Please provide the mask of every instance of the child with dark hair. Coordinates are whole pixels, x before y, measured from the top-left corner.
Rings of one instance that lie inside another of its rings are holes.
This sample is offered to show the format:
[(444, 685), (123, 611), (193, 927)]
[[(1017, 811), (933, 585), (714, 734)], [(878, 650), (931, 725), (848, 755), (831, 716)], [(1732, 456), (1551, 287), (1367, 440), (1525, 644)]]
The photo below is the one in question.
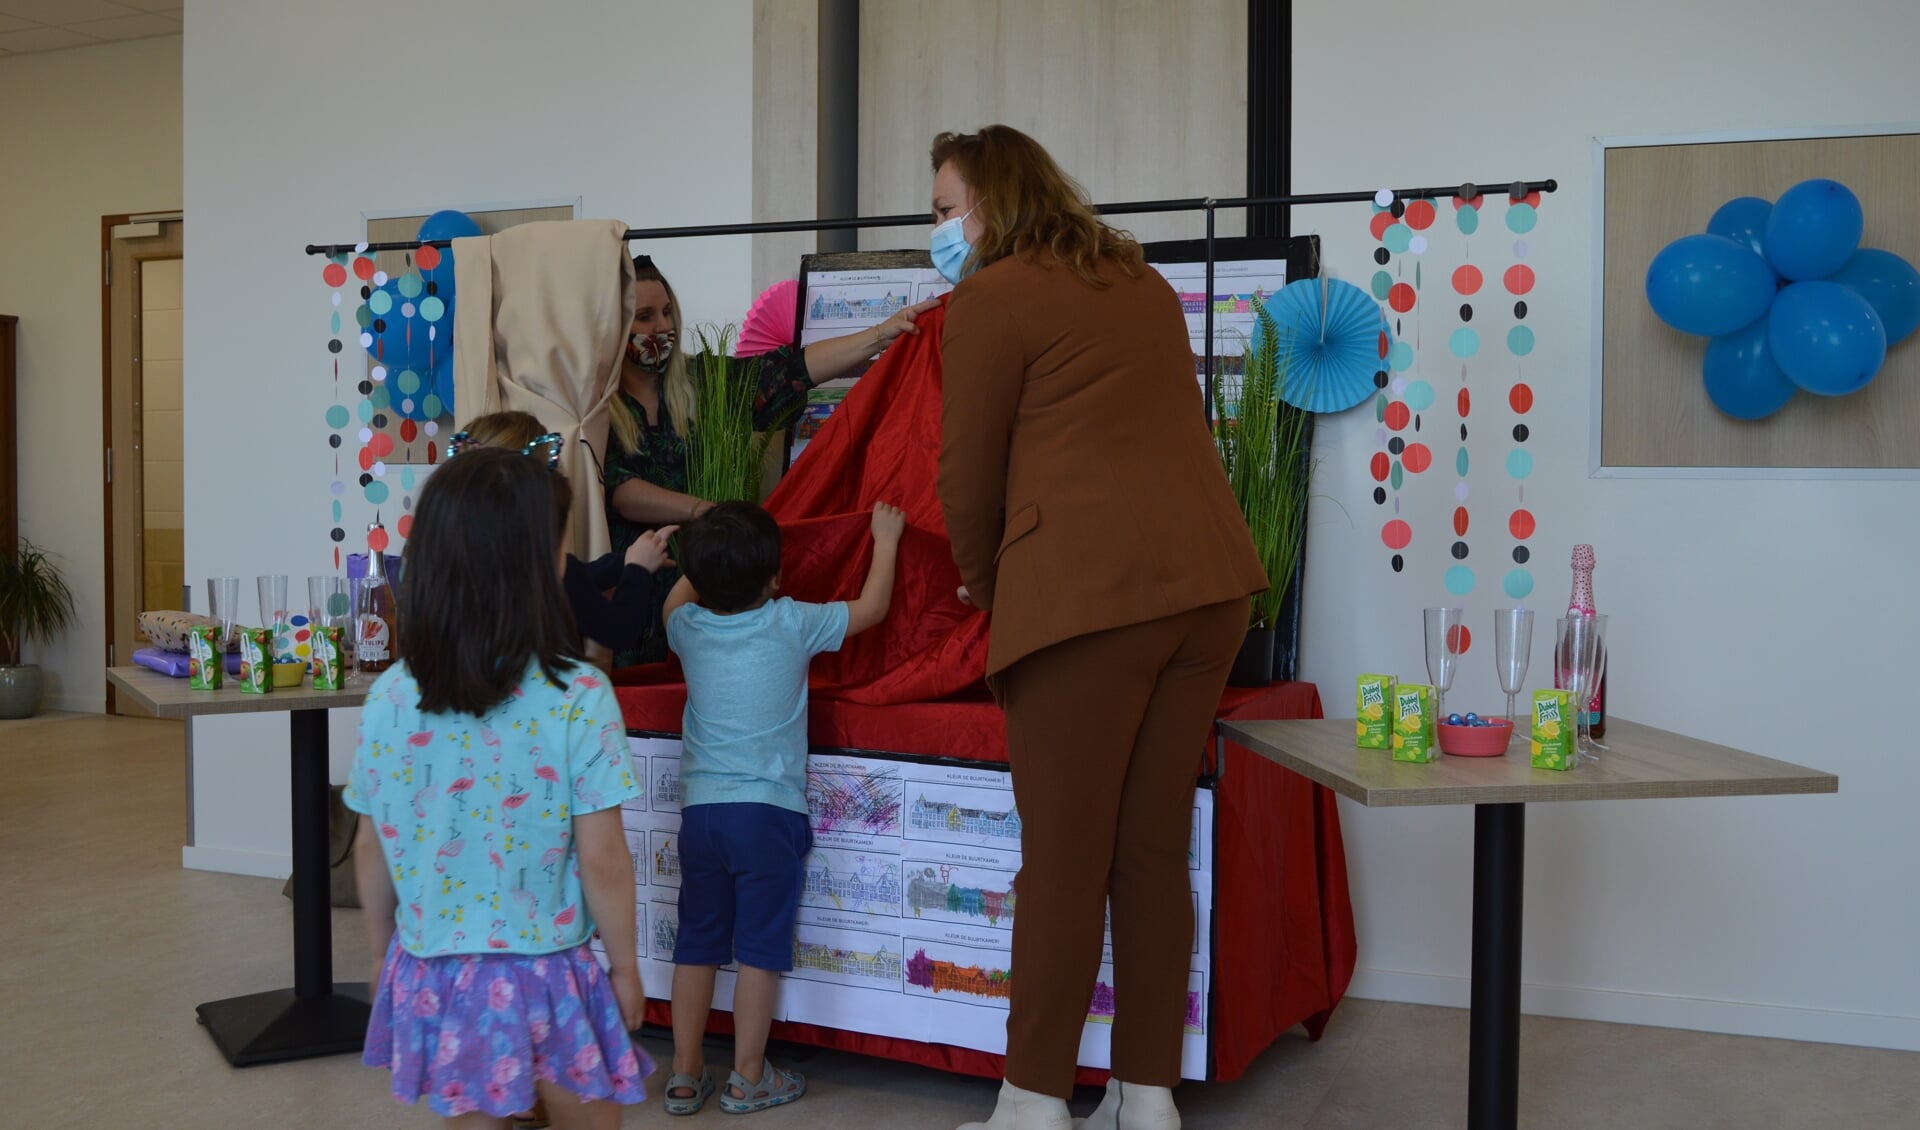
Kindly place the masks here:
[[(656, 594), (657, 575), (674, 567), (668, 544), (679, 527), (668, 525), (639, 534), (622, 553), (609, 553), (587, 562), (567, 554), (562, 584), (582, 636), (617, 653), (632, 652), (663, 631), (655, 612), (661, 603)], [(538, 418), (524, 411), (502, 411), (475, 418), (448, 443), (449, 458), (476, 447), (503, 447), (556, 464), (563, 438), (547, 430)]]
[(904, 514), (894, 506), (877, 504), (872, 515), (873, 558), (861, 594), (855, 601), (811, 605), (779, 597), (781, 531), (767, 511), (749, 502), (719, 503), (680, 531), (683, 576), (665, 602), (667, 641), (680, 659), (689, 691), (683, 729), (680, 919), (672, 994), (675, 1052), (663, 1103), (670, 1114), (695, 1114), (716, 1088), (704, 1065), (702, 1045), (718, 967), (734, 960), (740, 965), (734, 995), (735, 1050), (733, 1072), (718, 1102), (729, 1113), (747, 1113), (798, 1100), (806, 1091), (803, 1077), (765, 1062), (764, 1053), (780, 973), (790, 971), (803, 862), (813, 843), (805, 791), (808, 668), (813, 655), (839, 649), (845, 638), (882, 623), (889, 608)]
[[(585, 663), (560, 581), (561, 538), (572, 493), (565, 477), (517, 451), (478, 448), (439, 467), (419, 495), (399, 590), (398, 659), (369, 689), (344, 803), (360, 815), (353, 856), (377, 983), (362, 1061), (390, 1069), (394, 1096), (407, 1104), (423, 1099), (451, 1125), (497, 1124), (543, 1100), (557, 1127), (599, 1130), (619, 1126), (623, 1105), (641, 1102), (651, 1065), (628, 1035), (642, 1023), (645, 999), (637, 965), (633, 872), (619, 806), (642, 792), (631, 772), (621, 711), (598, 671)], [(605, 973), (587, 946), (597, 924), (606, 944), (611, 970)]]

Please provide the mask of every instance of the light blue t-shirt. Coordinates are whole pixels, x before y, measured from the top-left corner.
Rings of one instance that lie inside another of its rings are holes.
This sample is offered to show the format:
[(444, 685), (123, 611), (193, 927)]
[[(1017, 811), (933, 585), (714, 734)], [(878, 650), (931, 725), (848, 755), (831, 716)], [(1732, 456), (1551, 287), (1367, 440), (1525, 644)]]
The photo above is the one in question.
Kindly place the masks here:
[(598, 670), (580, 664), (563, 668), (565, 686), (549, 682), (534, 663), (511, 697), (484, 717), (420, 712), (418, 686), (402, 662), (375, 679), (363, 708), (358, 748), (344, 796), (347, 807), (372, 817), (397, 895), (396, 929), (401, 946), (414, 956), (498, 952), (537, 954), (569, 949), (587, 940), (594, 928), (583, 899), (578, 860), (571, 841), (573, 815), (613, 807), (643, 793), (630, 769), (629, 750), (619, 706)]
[(666, 623), (669, 643), (680, 659), (689, 691), (683, 724), (684, 753), (681, 774), (682, 806), (718, 803), (763, 803), (807, 814), (805, 791), (808, 668), (813, 655), (841, 648), (848, 623), (847, 603), (811, 604), (780, 597), (752, 610), (725, 616), (691, 603), (678, 607)]

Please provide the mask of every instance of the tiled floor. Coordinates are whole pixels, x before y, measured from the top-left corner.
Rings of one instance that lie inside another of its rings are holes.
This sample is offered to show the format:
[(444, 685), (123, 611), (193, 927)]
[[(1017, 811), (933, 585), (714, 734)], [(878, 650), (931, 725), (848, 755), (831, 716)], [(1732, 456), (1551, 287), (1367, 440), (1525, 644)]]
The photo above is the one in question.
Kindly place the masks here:
[[(241, 1070), (228, 1069), (193, 1020), (194, 1003), (289, 983), (291, 910), (273, 881), (183, 871), (179, 865), (184, 806), (180, 727), (173, 723), (73, 716), (0, 723), (0, 1087), (11, 1125), (75, 1127), (368, 1128), (433, 1126), (437, 1120), (386, 1098), (384, 1077), (348, 1056)], [(1920, 1128), (1920, 1055), (1528, 1017), (1524, 1025), (1522, 1125), (1531, 1128)], [(1456, 1010), (1349, 1000), (1319, 1045), (1290, 1034), (1234, 1084), (1184, 1086), (1178, 1099), (1192, 1130), (1462, 1127), (1467, 1017)], [(753, 1117), (758, 1128), (830, 1126), (838, 1130), (946, 1129), (990, 1110), (994, 1083), (842, 1054), (799, 1054), (813, 1087), (806, 1101)], [(366, 963), (356, 911), (335, 912), (336, 969), (355, 977)], [(666, 1125), (662, 1112), (651, 1104), (629, 1111), (626, 1125)], [(694, 1125), (717, 1125), (728, 1118), (712, 1107)]]

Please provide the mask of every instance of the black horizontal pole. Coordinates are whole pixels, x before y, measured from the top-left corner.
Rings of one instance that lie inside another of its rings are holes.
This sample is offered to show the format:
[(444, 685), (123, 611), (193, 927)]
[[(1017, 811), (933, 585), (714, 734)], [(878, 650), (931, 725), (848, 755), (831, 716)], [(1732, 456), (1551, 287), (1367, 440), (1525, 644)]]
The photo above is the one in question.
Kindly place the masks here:
[[(628, 230), (624, 237), (627, 241), (838, 230), (929, 226), (932, 220), (926, 213), (881, 216), (670, 227)], [(1373, 201), (1376, 190), (1227, 198), (1186, 198), (1109, 203), (1094, 206), (1102, 215), (1196, 212), (1212, 209), (1240, 209), (1263, 206), (1296, 206)], [(363, 244), (308, 244), (304, 250), (310, 255), (334, 255), (358, 251), (372, 252), (415, 249), (422, 246), (449, 247), (452, 240), (392, 241)], [(1392, 190), (1397, 199), (1436, 199), (1477, 194), (1475, 185), (1469, 184)], [(1548, 180), (1502, 183), (1489, 191), (1509, 191), (1517, 185), (1528, 192), (1556, 192), (1557, 180)]]

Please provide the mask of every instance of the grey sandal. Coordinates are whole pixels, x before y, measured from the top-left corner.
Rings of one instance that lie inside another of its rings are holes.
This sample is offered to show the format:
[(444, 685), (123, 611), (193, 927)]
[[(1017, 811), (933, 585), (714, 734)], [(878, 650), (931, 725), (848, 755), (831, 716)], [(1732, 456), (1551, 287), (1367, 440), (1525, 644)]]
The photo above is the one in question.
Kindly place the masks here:
[[(691, 1075), (675, 1073), (670, 1075), (662, 1096), (663, 1107), (668, 1115), (685, 1116), (697, 1114), (715, 1091), (714, 1077), (704, 1069), (697, 1078)], [(689, 1095), (676, 1096), (673, 1092), (684, 1089), (693, 1093)]]
[[(722, 1110), (730, 1114), (745, 1114), (796, 1101), (804, 1095), (806, 1090), (806, 1079), (797, 1072), (777, 1068), (769, 1062), (763, 1062), (763, 1078), (757, 1083), (746, 1080), (737, 1072), (731, 1072), (726, 1090), (721, 1093), (719, 1103)], [(737, 1087), (743, 1097), (735, 1097), (733, 1092)]]

